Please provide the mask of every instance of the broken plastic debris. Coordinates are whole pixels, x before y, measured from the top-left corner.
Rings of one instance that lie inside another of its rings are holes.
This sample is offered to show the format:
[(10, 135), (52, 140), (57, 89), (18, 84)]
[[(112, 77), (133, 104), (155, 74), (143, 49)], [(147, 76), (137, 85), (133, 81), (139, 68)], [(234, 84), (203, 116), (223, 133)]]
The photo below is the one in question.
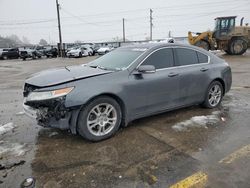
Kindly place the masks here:
[(226, 118), (222, 117), (221, 118), (221, 119), (224, 123), (226, 120)]
[(30, 177), (26, 179), (22, 182), (21, 187), (22, 188), (34, 188), (35, 186), (35, 178), (31, 177)]

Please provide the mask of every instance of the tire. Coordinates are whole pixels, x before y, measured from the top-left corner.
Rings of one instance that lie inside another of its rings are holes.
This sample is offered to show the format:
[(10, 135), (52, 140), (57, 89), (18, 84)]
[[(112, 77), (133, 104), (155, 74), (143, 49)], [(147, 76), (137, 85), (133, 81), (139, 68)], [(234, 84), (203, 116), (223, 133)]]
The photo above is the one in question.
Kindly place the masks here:
[(26, 57), (23, 57), (22, 60), (25, 61), (26, 59)]
[(230, 51), (229, 50), (225, 50), (225, 51), (228, 55), (232, 55)]
[[(106, 139), (110, 137), (119, 129), (121, 122), (122, 117), (121, 108), (119, 104), (112, 98), (106, 96), (102, 96), (97, 98), (90, 102), (80, 111), (77, 124), (77, 130), (80, 135), (84, 138), (91, 141), (100, 141)], [(105, 114), (106, 109), (108, 112)], [(100, 132), (97, 131), (99, 130)]]
[(221, 101), (222, 101), (224, 89), (222, 85), (219, 81), (213, 81), (209, 86), (207, 90), (206, 96), (203, 104), (202, 105), (206, 108), (215, 108), (220, 105)]
[(210, 46), (208, 42), (203, 40), (199, 40), (201, 41), (196, 42), (194, 45), (198, 47), (202, 48), (208, 51), (210, 50)]
[(80, 51), (79, 56), (80, 57), (82, 57), (82, 53)]
[(245, 53), (247, 49), (248, 45), (247, 47), (247, 43), (246, 40), (245, 40), (241, 38), (234, 38), (236, 39), (232, 39), (229, 44), (228, 51), (229, 53), (227, 54), (232, 55), (241, 55)]

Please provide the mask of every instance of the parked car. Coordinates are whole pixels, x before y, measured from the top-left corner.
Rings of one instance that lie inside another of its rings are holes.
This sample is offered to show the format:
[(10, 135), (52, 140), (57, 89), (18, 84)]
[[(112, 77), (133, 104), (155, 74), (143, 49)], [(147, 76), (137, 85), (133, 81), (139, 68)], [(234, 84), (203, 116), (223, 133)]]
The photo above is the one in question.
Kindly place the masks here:
[(110, 137), (118, 130), (120, 126), (125, 126), (133, 120), (147, 116), (193, 105), (201, 104), (208, 108), (215, 108), (220, 104), (225, 93), (229, 91), (232, 82), (231, 69), (227, 62), (209, 52), (197, 47), (181, 44), (155, 43), (149, 44), (136, 45), (119, 48), (85, 65), (66, 67), (44, 71), (36, 74), (26, 80), (24, 88), (24, 109), (27, 115), (35, 117), (39, 125), (46, 127), (55, 127), (63, 129), (70, 129), (73, 134), (78, 133), (83, 137), (89, 140), (96, 141), (102, 140)]
[(106, 54), (112, 50), (113, 50), (113, 48), (108, 46), (104, 46), (106, 47), (100, 47), (97, 51), (98, 55), (102, 55)]
[(8, 59), (15, 59), (19, 58), (19, 52), (18, 48), (4, 48), (6, 49), (2, 49), (0, 52), (0, 58), (5, 60)]
[(89, 53), (85, 47), (75, 47), (73, 48), (66, 53), (66, 56), (69, 57), (77, 57), (88, 56), (89, 54)]
[(47, 58), (56, 58), (58, 56), (58, 52), (57, 48), (51, 47), (45, 47), (44, 54)]
[(87, 44), (88, 45), (82, 45), (81, 47), (85, 50), (86, 50), (89, 56), (92, 56), (94, 54), (93, 51), (92, 47), (91, 46)]
[(43, 52), (39, 51), (35, 49), (27, 48), (20, 50), (20, 58), (23, 58), (21, 59), (26, 60), (28, 58), (37, 59), (35, 58), (40, 58), (44, 55)]

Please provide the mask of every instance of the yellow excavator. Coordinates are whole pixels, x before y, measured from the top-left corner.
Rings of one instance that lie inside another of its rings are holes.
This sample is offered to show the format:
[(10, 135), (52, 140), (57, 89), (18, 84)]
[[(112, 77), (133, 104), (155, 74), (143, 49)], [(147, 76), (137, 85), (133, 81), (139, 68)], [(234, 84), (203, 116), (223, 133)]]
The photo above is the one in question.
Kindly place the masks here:
[[(250, 27), (246, 23), (244, 27), (243, 24), (243, 20), (244, 18), (241, 19), (240, 26), (235, 26), (235, 24), (236, 16), (230, 16), (226, 17), (219, 17), (215, 18), (215, 27), (214, 31), (208, 31), (200, 33), (193, 33), (189, 31), (188, 34), (188, 40), (191, 45), (194, 45), (203, 48), (207, 50), (222, 50), (226, 52), (227, 54), (232, 55), (241, 55), (246, 52), (246, 51), (250, 46)], [(195, 36), (192, 35), (195, 34)]]

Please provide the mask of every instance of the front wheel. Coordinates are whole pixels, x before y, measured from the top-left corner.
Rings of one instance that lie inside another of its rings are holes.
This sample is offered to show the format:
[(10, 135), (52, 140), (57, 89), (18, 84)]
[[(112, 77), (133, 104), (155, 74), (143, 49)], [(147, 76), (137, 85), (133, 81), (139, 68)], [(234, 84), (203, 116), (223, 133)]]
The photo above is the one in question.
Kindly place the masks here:
[(218, 106), (221, 102), (223, 97), (223, 88), (222, 84), (218, 81), (213, 81), (208, 88), (205, 100), (203, 104), (204, 107), (209, 108), (214, 108)]
[(87, 106), (82, 109), (79, 115), (78, 122), (78, 129), (77, 129), (79, 134), (86, 139), (92, 141), (98, 141), (106, 139), (110, 137), (118, 130), (121, 123), (122, 116), (121, 109), (120, 105), (112, 98), (105, 96), (101, 96), (90, 102)]

